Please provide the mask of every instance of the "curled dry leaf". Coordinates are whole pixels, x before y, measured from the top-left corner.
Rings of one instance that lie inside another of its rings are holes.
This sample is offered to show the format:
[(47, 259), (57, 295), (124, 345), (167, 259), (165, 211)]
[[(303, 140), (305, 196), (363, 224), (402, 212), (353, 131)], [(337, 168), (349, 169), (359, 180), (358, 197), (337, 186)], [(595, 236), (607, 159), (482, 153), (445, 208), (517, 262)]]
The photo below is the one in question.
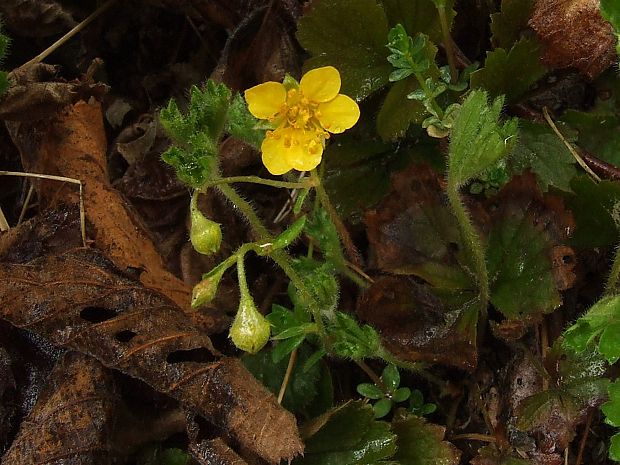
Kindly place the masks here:
[(186, 423), (187, 427), (187, 432), (190, 442), (188, 448), (189, 452), (200, 465), (247, 465), (245, 461), (220, 438), (210, 439), (201, 438), (201, 427), (192, 414), (188, 414)]
[(165, 297), (123, 276), (106, 258), (94, 250), (80, 249), (57, 256), (40, 258), (27, 264), (5, 264), (0, 266), (0, 281), (6, 284), (0, 288), (0, 317), (19, 327), (39, 334), (57, 345), (69, 347), (92, 356), (107, 366), (144, 381), (159, 391), (167, 394), (228, 432), (239, 444), (272, 463), (291, 458), (302, 452), (303, 447), (298, 435), (294, 417), (278, 405), (274, 396), (252, 377), (238, 359), (220, 356), (213, 348), (209, 337), (190, 323), (186, 315)]
[(601, 17), (599, 6), (599, 0), (537, 0), (529, 24), (537, 32), (539, 39), (544, 43), (543, 60), (547, 66), (553, 68), (562, 68), (573, 67), (577, 68), (591, 79), (595, 78), (612, 64), (616, 55), (615, 49), (616, 41), (612, 26)]
[(2, 459), (2, 465), (25, 464), (50, 464), (61, 463), (69, 465), (107, 465), (115, 463), (113, 446), (111, 436), (115, 421), (115, 409), (117, 402), (114, 386), (113, 378), (106, 368), (94, 359), (78, 353), (67, 353), (56, 365), (34, 408), (27, 419), (23, 421), (19, 432), (12, 445)]
[[(81, 101), (44, 123), (15, 123), (8, 125), (12, 138), (19, 149), (25, 171), (57, 175), (81, 180), (83, 184), (83, 195), (86, 217), (95, 245), (101, 250), (122, 270), (139, 270), (142, 283), (166, 295), (183, 309), (189, 309), (191, 289), (167, 270), (150, 234), (119, 193), (108, 182), (106, 152), (107, 146), (100, 104)], [(36, 182), (41, 204), (45, 206), (62, 201), (75, 204), (79, 202), (77, 189), (71, 185), (63, 185), (53, 181)]]
[(20, 36), (31, 37), (46, 37), (66, 31), (77, 24), (70, 12), (66, 10), (60, 2), (56, 0), (3, 0), (0, 4), (0, 14), (9, 29), (15, 30)]

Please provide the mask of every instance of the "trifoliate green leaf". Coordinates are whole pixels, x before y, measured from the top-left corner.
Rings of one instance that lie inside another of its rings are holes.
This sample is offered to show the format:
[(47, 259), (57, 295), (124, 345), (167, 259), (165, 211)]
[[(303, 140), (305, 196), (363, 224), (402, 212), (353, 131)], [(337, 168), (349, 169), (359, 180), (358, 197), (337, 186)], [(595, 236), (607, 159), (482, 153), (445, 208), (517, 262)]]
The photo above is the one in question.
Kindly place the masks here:
[[(437, 43), (443, 42), (443, 36), (438, 12), (433, 0), (380, 0), (383, 4), (391, 27), (401, 22), (408, 34), (413, 37), (420, 32), (428, 36), (432, 42)], [(456, 12), (453, 10), (454, 0), (447, 0), (444, 7), (446, 11), (446, 19), (448, 28), (450, 28)]]
[(305, 440), (306, 447), (303, 456), (294, 460), (293, 465), (377, 465), (387, 463), (383, 461), (394, 455), (396, 448), (396, 436), (392, 434), (388, 423), (374, 420), (374, 414), (371, 406), (360, 401), (353, 401), (331, 410), (310, 422), (302, 430)]
[(576, 323), (567, 329), (564, 334), (564, 346), (578, 352), (582, 352), (592, 343), (597, 344), (599, 352), (606, 358), (609, 363), (615, 363), (620, 357), (620, 305), (620, 295), (606, 296), (600, 300), (591, 307), (585, 315), (578, 319)]
[(491, 21), (492, 43), (497, 47), (508, 49), (519, 39), (520, 32), (528, 28), (528, 22), (531, 16), (534, 0), (502, 0), (501, 5), (501, 11), (491, 15)]
[(397, 451), (393, 458), (400, 465), (408, 465), (431, 464), (454, 465), (459, 464), (460, 452), (451, 443), (444, 441), (445, 431), (444, 427), (426, 422), (424, 418), (398, 411), (392, 423), (392, 431), (397, 434)]
[(571, 239), (572, 244), (579, 247), (603, 247), (617, 242), (620, 223), (620, 183), (612, 181), (603, 181), (596, 183), (586, 175), (582, 175), (573, 179), (571, 183), (571, 188), (575, 195), (568, 196), (567, 203), (574, 216), (576, 226)]
[(578, 174), (575, 165), (575, 160), (564, 144), (547, 125), (525, 120), (519, 120), (519, 137), (508, 163), (510, 169), (515, 175), (528, 169), (536, 174), (538, 183), (542, 191), (546, 192), (550, 186), (567, 192), (571, 191), (570, 182)]
[(250, 145), (257, 150), (260, 149), (267, 130), (257, 127), (259, 122), (248, 110), (246, 103), (240, 94), (236, 94), (232, 99), (228, 113), (227, 126), (226, 131), (231, 135)]
[(495, 224), (490, 234), (487, 246), (487, 257), (488, 269), (491, 285), (491, 303), (509, 319), (518, 319), (526, 315), (538, 315), (551, 312), (561, 304), (561, 298), (556, 288), (552, 271), (553, 267), (550, 255), (551, 243), (546, 234), (534, 225), (535, 219), (525, 211), (511, 211), (511, 216), (506, 216), (499, 224)]
[(539, 45), (534, 39), (522, 39), (513, 46), (508, 52), (501, 47), (487, 53), (484, 67), (472, 73), (470, 81), (472, 89), (477, 88), (482, 88), (488, 91), (491, 97), (505, 95), (506, 103), (515, 103), (537, 81), (546, 73), (546, 69), (539, 62)]
[(471, 92), (464, 102), (454, 122), (450, 138), (448, 169), (448, 181), (458, 186), (477, 176), (495, 164), (499, 159), (508, 154), (516, 141), (517, 127), (517, 119), (512, 119), (503, 123), (499, 120), (504, 98), (498, 97), (490, 105), (487, 100), (487, 92), (477, 90)]
[[(299, 346), (298, 353), (298, 358), (293, 369), (283, 400), (284, 407), (294, 413), (301, 413), (314, 400), (318, 393), (318, 386), (321, 370), (318, 364), (304, 371), (304, 364), (312, 352), (308, 344)], [(272, 392), (277, 395), (279, 391), (285, 375), (288, 364), (288, 357), (274, 363), (271, 353), (273, 349), (262, 351), (254, 355), (244, 355), (241, 359), (252, 375), (266, 386)]]
[(342, 78), (342, 87), (341, 92), (359, 101), (372, 93), (387, 83), (392, 67), (386, 60), (389, 51), (385, 48), (388, 32), (388, 25), (383, 7), (374, 0), (314, 0), (305, 15), (299, 20), (297, 36), (300, 43), (313, 56), (304, 64), (304, 71), (327, 65), (337, 66)]
[(378, 333), (370, 325), (361, 325), (350, 316), (341, 312), (336, 312), (334, 320), (326, 327), (332, 346), (331, 347), (333, 353), (341, 357), (357, 360), (365, 358), (369, 358), (378, 357), (381, 346)]

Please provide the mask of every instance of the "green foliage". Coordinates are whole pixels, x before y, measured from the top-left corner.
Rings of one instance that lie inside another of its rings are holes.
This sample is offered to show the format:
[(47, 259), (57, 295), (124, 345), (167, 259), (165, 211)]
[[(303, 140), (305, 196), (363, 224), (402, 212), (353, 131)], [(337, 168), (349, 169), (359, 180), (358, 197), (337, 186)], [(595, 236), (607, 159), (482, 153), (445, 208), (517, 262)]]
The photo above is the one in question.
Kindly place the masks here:
[(491, 15), (491, 23), (492, 41), (495, 47), (500, 47), (508, 50), (513, 44), (519, 40), (520, 32), (527, 29), (532, 10), (534, 4), (534, 0), (502, 0), (501, 5), (501, 11)]
[[(609, 385), (608, 391), (609, 399), (606, 403), (602, 405), (601, 410), (606, 416), (605, 421), (609, 424), (615, 427), (620, 427), (620, 380), (618, 379)], [(609, 450), (609, 455), (612, 460), (620, 461), (620, 433), (616, 433), (611, 439), (611, 442)]]
[[(431, 67), (431, 61), (429, 58), (427, 37), (422, 34), (416, 35), (415, 40), (407, 34), (402, 24), (398, 24), (389, 31), (387, 47), (391, 53), (386, 59), (396, 68), (390, 75), (388, 79), (392, 82), (399, 81), (415, 73), (424, 73)], [(436, 48), (434, 53), (432, 53), (433, 59), (436, 52)]]
[(443, 441), (445, 431), (443, 427), (429, 423), (421, 417), (402, 412), (396, 415), (392, 422), (392, 430), (397, 436), (397, 451), (393, 458), (399, 465), (433, 464), (454, 465), (459, 464), (460, 452), (451, 443)]
[[(322, 314), (328, 317), (332, 315), (337, 305), (339, 296), (339, 286), (334, 274), (333, 264), (328, 263), (324, 263), (306, 257), (302, 257), (293, 260), (293, 266), (304, 281), (307, 288), (316, 301)], [(291, 282), (288, 289), (289, 296), (295, 306), (309, 308), (309, 303), (305, 301), (302, 295)]]
[[(296, 414), (305, 412), (319, 395), (321, 371), (320, 365), (315, 364), (307, 368), (306, 363), (313, 352), (307, 344), (299, 346), (297, 360), (293, 370), (283, 400), (283, 406), (288, 410)], [(260, 381), (271, 391), (277, 395), (283, 382), (288, 364), (288, 358), (284, 358), (274, 363), (273, 353), (275, 349), (261, 351), (254, 355), (245, 355), (241, 359), (252, 375)]]
[(326, 209), (320, 208), (315, 211), (306, 225), (305, 232), (318, 246), (323, 253), (325, 260), (334, 264), (336, 267), (345, 266), (345, 260), (340, 243), (340, 240), (336, 228), (330, 219)]
[(255, 146), (259, 146), (265, 132), (254, 127), (255, 120), (249, 114), (242, 98), (238, 95), (234, 97), (226, 85), (217, 83), (209, 79), (201, 88), (194, 86), (190, 89), (190, 98), (187, 111), (183, 113), (174, 100), (170, 100), (167, 106), (160, 111), (159, 120), (174, 144), (162, 155), (163, 160), (175, 168), (178, 177), (187, 184), (196, 188), (200, 187), (213, 176), (217, 170), (218, 144), (225, 131)]
[[(0, 64), (2, 63), (7, 53), (10, 44), (10, 40), (7, 36), (2, 33), (2, 24), (0, 21)], [(9, 89), (10, 84), (8, 76), (8, 73), (4, 71), (0, 71), (0, 96)]]
[[(439, 16), (436, 5), (433, 0), (381, 0), (385, 10), (390, 26), (394, 26), (399, 23), (403, 24), (404, 28), (412, 36), (419, 33), (424, 34), (429, 37), (431, 41), (437, 43), (442, 41), (443, 39)], [(454, 4), (453, 0), (443, 1), (445, 5), (448, 27), (450, 27), (455, 16), (453, 8)]]
[(281, 249), (287, 247), (298, 238), (304, 229), (307, 219), (305, 215), (295, 221), (285, 230), (274, 239), (271, 246), (275, 249)]
[(576, 130), (578, 134), (577, 141), (579, 147), (593, 153), (596, 157), (601, 159), (616, 166), (620, 165), (620, 118), (617, 113), (608, 109), (600, 109), (600, 110), (589, 112), (582, 112), (571, 110), (567, 111), (562, 117), (562, 121), (566, 123), (570, 127)]
[(603, 357), (610, 363), (615, 363), (620, 357), (620, 296), (616, 295), (604, 297), (596, 303), (581, 317), (570, 327), (564, 332), (564, 343), (566, 347), (577, 352), (584, 352), (591, 344), (595, 344)]
[(383, 8), (374, 0), (319, 0), (312, 3), (307, 13), (299, 20), (297, 35), (300, 44), (313, 55), (304, 65), (304, 70), (329, 65), (337, 65), (342, 77), (342, 92), (357, 100), (363, 99), (386, 84), (391, 70), (390, 64), (386, 61), (387, 51), (384, 46), (388, 31), (387, 19)]
[(604, 19), (610, 22), (615, 31), (618, 40), (618, 44), (616, 49), (618, 54), (620, 54), (620, 6), (616, 0), (600, 0), (600, 10), (602, 15)]
[[(542, 190), (546, 191), (551, 187), (568, 192), (571, 191), (570, 182), (577, 174), (574, 158), (564, 144), (553, 132), (548, 125), (525, 120), (519, 120), (519, 137), (508, 163), (511, 172), (517, 174), (529, 169), (536, 174), (538, 183)], [(570, 136), (566, 138), (570, 141)]]
[(366, 465), (385, 464), (384, 460), (394, 455), (396, 448), (396, 437), (390, 430), (389, 423), (374, 420), (373, 410), (370, 406), (361, 402), (349, 402), (315, 419), (304, 428), (306, 434), (304, 455), (294, 460), (293, 465)]
[(420, 417), (424, 416), (429, 415), (436, 411), (437, 405), (433, 403), (426, 403), (423, 396), (422, 392), (417, 389), (411, 390), (409, 406), (408, 410), (415, 415)]
[(491, 97), (504, 95), (507, 103), (514, 103), (528, 91), (532, 85), (546, 73), (546, 69), (540, 64), (539, 55), (540, 45), (533, 39), (523, 39), (513, 45), (508, 52), (502, 48), (497, 48), (487, 54), (484, 68), (479, 69), (471, 74), (471, 88), (482, 88), (488, 91)]
[(311, 316), (303, 307), (298, 306), (292, 311), (275, 303), (272, 307), (272, 312), (266, 317), (272, 326), (273, 339), (280, 341), (275, 347), (272, 352), (272, 359), (274, 363), (278, 363), (282, 360), (296, 348), (300, 346), (307, 336), (317, 332), (316, 324), (311, 322)]
[(409, 78), (393, 84), (388, 91), (377, 116), (377, 132), (384, 141), (393, 141), (404, 136), (406, 132), (412, 123), (421, 123), (424, 119), (427, 113), (423, 103), (417, 100), (408, 99), (407, 96), (419, 88), (419, 84), (415, 78)]
[(512, 211), (510, 216), (495, 224), (490, 234), (487, 245), (487, 262), (491, 285), (491, 303), (509, 319), (519, 319), (527, 315), (533, 315), (551, 312), (561, 304), (561, 298), (555, 286), (552, 261), (550, 256), (551, 244), (545, 232), (535, 227), (533, 218), (523, 210)]
[(375, 329), (368, 325), (361, 325), (350, 316), (341, 312), (336, 312), (334, 318), (326, 328), (331, 345), (331, 349), (334, 354), (341, 357), (357, 360), (377, 357), (381, 355), (381, 345), (379, 336)]
[(448, 179), (455, 185), (463, 185), (473, 178), (480, 175), (508, 153), (516, 141), (517, 125), (516, 118), (501, 124), (499, 120), (504, 98), (498, 97), (489, 105), (486, 92), (477, 90), (471, 92), (464, 102), (454, 123), (450, 138), (448, 169)]
[(406, 387), (400, 387), (400, 375), (397, 368), (393, 364), (388, 364), (383, 371), (381, 377), (382, 385), (364, 383), (357, 385), (357, 392), (366, 397), (377, 401), (373, 406), (374, 414), (377, 419), (385, 417), (392, 409), (396, 403), (404, 402), (410, 398), (411, 390)]

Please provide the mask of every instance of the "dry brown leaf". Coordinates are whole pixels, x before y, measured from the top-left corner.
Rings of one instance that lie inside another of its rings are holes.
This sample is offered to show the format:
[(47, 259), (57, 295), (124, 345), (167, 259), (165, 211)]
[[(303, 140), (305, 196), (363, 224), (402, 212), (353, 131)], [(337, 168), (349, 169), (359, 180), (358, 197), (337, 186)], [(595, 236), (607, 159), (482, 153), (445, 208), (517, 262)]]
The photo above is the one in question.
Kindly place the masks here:
[(25, 265), (5, 264), (0, 266), (0, 281), (6, 284), (0, 288), (0, 316), (18, 327), (34, 332), (58, 345), (69, 347), (98, 359), (105, 365), (142, 380), (159, 391), (167, 394), (228, 432), (239, 444), (272, 463), (291, 458), (302, 452), (303, 447), (298, 435), (294, 417), (278, 405), (274, 396), (252, 377), (237, 358), (219, 357), (207, 335), (191, 324), (187, 317), (168, 299), (122, 275), (106, 258), (95, 250), (81, 249), (57, 256), (38, 259)]
[(447, 312), (437, 297), (432, 294), (428, 288), (417, 283), (408, 277), (391, 276), (378, 278), (363, 294), (358, 305), (357, 313), (360, 318), (379, 330), (383, 343), (387, 349), (401, 359), (411, 361), (426, 361), (444, 364), (470, 370), (475, 368), (477, 360), (476, 334), (459, 327), (459, 320), (455, 312)]
[(28, 464), (99, 465), (107, 465), (115, 463), (111, 436), (115, 420), (115, 409), (117, 401), (112, 376), (100, 363), (87, 356), (76, 353), (67, 353), (56, 365), (31, 414), (23, 421), (19, 432), (12, 445), (2, 459), (2, 465)]
[(595, 78), (614, 62), (616, 55), (615, 49), (616, 41), (612, 26), (600, 16), (599, 0), (537, 0), (529, 23), (545, 46), (542, 58), (546, 65), (552, 68), (560, 68), (575, 67), (591, 79)]
[(187, 449), (200, 465), (247, 465), (246, 461), (242, 458), (224, 442), (221, 438), (207, 439), (201, 437), (201, 427), (193, 414), (187, 415), (187, 433), (190, 441)]
[(9, 29), (15, 30), (20, 36), (29, 37), (45, 37), (67, 31), (77, 24), (70, 12), (66, 10), (60, 2), (56, 0), (3, 0), (0, 4), (0, 14)]
[[(81, 101), (44, 123), (14, 123), (7, 125), (14, 141), (20, 151), (25, 171), (57, 175), (82, 180), (84, 188), (84, 203), (87, 221), (96, 247), (101, 250), (123, 271), (138, 270), (143, 284), (165, 294), (183, 309), (189, 309), (191, 289), (167, 270), (147, 230), (122, 197), (108, 182), (106, 152), (107, 146), (100, 103)], [(40, 201), (45, 206), (59, 202), (78, 203), (79, 198), (75, 187), (52, 182), (37, 182)]]

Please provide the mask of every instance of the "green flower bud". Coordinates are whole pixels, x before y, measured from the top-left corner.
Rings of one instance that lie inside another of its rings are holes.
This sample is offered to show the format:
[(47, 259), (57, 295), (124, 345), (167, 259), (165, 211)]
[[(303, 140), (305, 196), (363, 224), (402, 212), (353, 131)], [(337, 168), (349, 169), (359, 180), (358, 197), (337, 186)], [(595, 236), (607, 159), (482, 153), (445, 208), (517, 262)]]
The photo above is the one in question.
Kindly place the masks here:
[(203, 279), (193, 289), (192, 294), (191, 307), (196, 309), (210, 302), (215, 298), (223, 272)]
[(242, 295), (238, 311), (236, 316), (230, 328), (229, 335), (236, 347), (248, 353), (254, 354), (264, 347), (268, 341), (270, 336), (270, 325), (268, 321), (258, 310), (251, 296), (247, 295)]
[(210, 255), (218, 251), (220, 247), (222, 239), (222, 234), (220, 224), (213, 221), (205, 217), (198, 208), (196, 202), (197, 195), (195, 193), (191, 200), (190, 209), (191, 224), (190, 231), (190, 240), (195, 250), (200, 253), (206, 255)]

